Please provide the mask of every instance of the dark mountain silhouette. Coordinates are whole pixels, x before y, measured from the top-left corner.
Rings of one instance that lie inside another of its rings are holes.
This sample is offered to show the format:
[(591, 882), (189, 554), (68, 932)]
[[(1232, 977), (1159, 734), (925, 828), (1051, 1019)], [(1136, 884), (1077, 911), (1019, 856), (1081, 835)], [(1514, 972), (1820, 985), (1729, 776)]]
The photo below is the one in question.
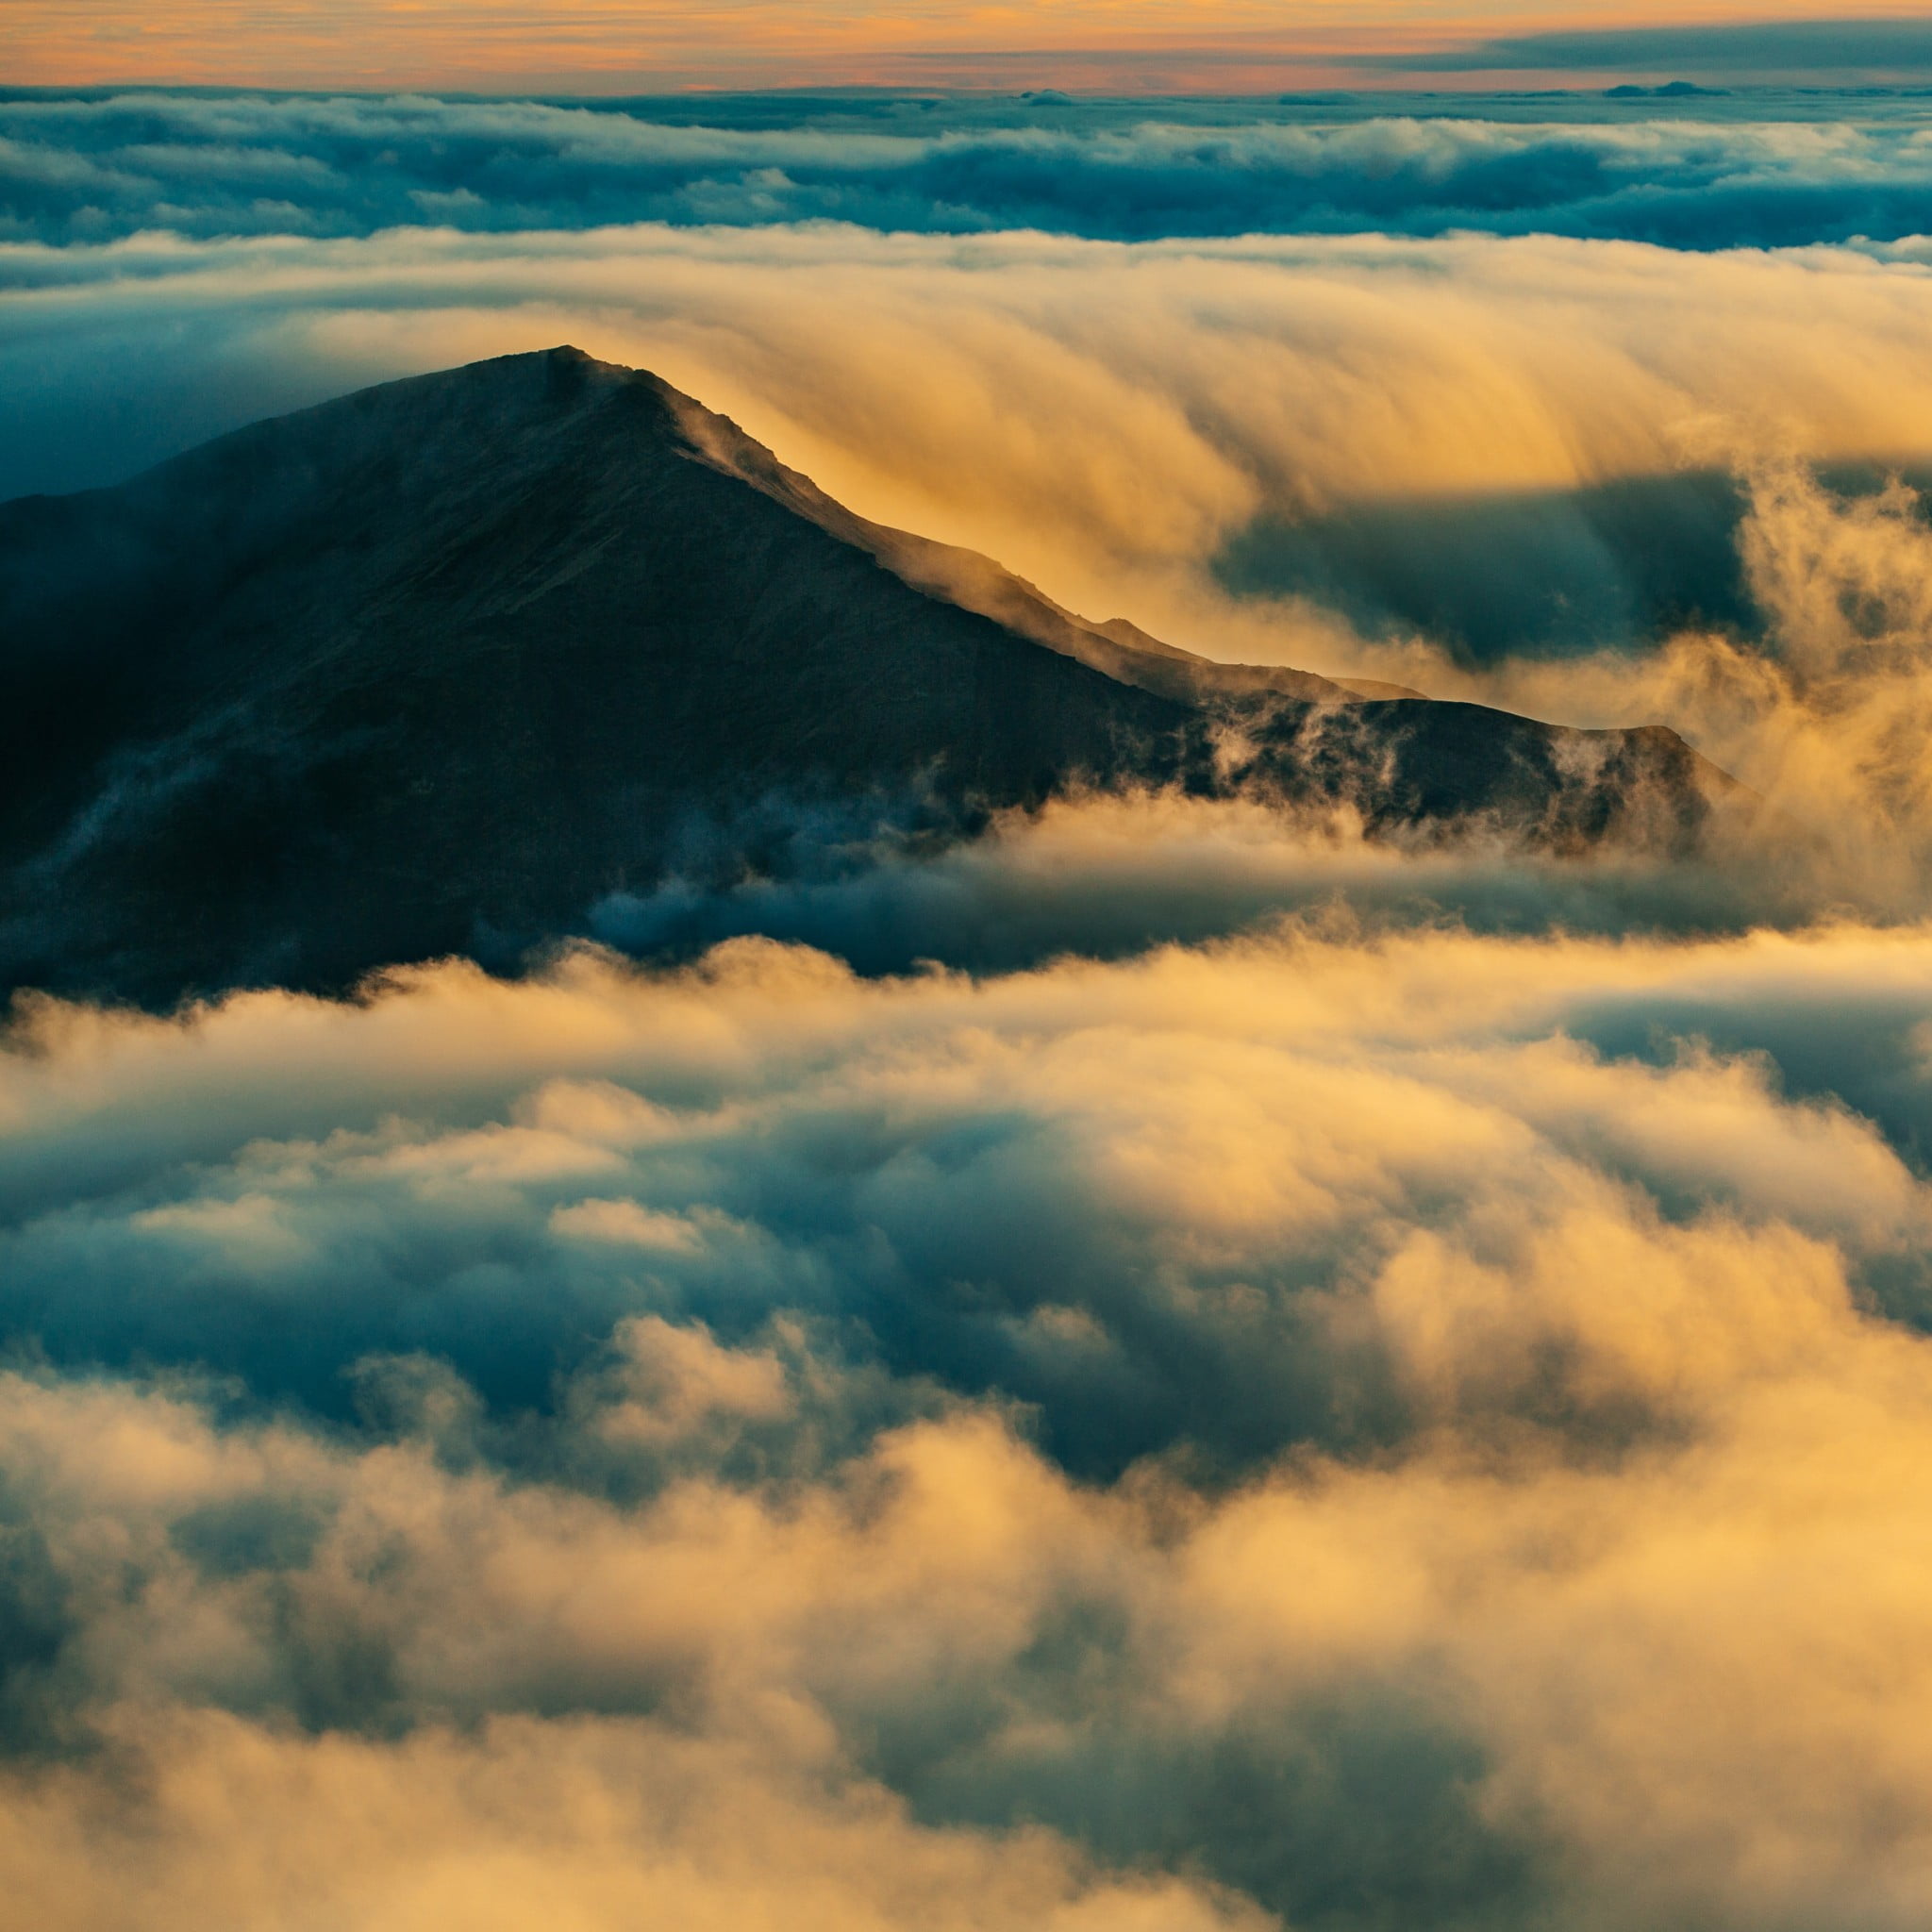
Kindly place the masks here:
[(1669, 731), (1576, 733), (1471, 706), (1360, 694), (1304, 672), (1211, 664), (1116, 622), (1089, 624), (982, 558), (866, 523), (726, 422), (655, 377), (558, 348), (383, 386), (223, 438), (115, 489), (0, 505), (0, 982), (159, 1003), (245, 983), (341, 988), (374, 966), (460, 951), (506, 964), (533, 943), (577, 929), (597, 899), (676, 874), (724, 879), (791, 862), (814, 837), (943, 839), (1074, 787), (1169, 786), (1300, 800), (1351, 796), (1374, 826), (1496, 821), (1557, 848), (1611, 838), (1682, 843), (1695, 837), (1715, 775)]

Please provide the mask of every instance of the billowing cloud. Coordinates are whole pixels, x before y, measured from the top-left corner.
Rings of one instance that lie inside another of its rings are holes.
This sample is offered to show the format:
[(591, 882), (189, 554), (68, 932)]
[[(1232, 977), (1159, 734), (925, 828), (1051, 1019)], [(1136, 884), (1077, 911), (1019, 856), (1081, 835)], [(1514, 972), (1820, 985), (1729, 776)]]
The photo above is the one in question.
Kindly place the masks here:
[(1333, 920), (1236, 941), (996, 977), (859, 981), (825, 955), (745, 940), (670, 975), (582, 955), (521, 986), (439, 967), (343, 1007), (261, 993), (173, 1023), (52, 1006), (27, 1011), (0, 1067), (7, 1325), (46, 1351), (3, 1376), (6, 1881), (76, 1928), (197, 1910), (248, 1923), (308, 1903), (373, 1924), (524, 1923), (541, 1894), (598, 1926), (661, 1910), (699, 1923), (1223, 1927), (1382, 1925), (1393, 1909), (1506, 1928), (1550, 1923), (1908, 1926), (1923, 1913), (1925, 1675), (1911, 1472), (1931, 1449), (1928, 930), (1845, 927), (1703, 941), (1482, 937), (1426, 924), (1366, 937)]
[[(1932, 452), (1932, 392), (1922, 347), (1932, 287), (1921, 246), (1690, 257), (1648, 247), (1550, 239), (1280, 239), (1122, 245), (1035, 236), (888, 237), (855, 228), (683, 231), (659, 226), (503, 237), (422, 231), (339, 241), (135, 239), (96, 248), (13, 247), (3, 360), (43, 378), (5, 391), (24, 433), (39, 409), (71, 420), (83, 369), (104, 429), (157, 384), (182, 408), (230, 410), (253, 390), (296, 399), (378, 375), (570, 338), (607, 358), (648, 365), (730, 414), (860, 512), (990, 553), (1095, 617), (1119, 614), (1208, 655), (1361, 674), (1583, 724), (1671, 723), (1824, 848), (1834, 887), (1869, 900), (1911, 901), (1928, 820), (1916, 743), (1925, 707), (1924, 545), (1908, 495), (1871, 493), (1874, 476)], [(20, 435), (26, 460), (89, 461), (85, 427), (63, 443)], [(1816, 479), (1816, 464), (1840, 465), (1839, 494)], [(159, 408), (142, 416), (149, 436), (171, 433)], [(98, 399), (105, 366), (126, 393)]]
[[(65, 1361), (192, 1357), (341, 1410), (340, 1374), (370, 1348), (453, 1359), (498, 1399), (538, 1402), (571, 1355), (631, 1312), (701, 1319), (731, 1340), (785, 1307), (886, 1349), (895, 1367), (1071, 1404), (1066, 1453), (1104, 1460), (1191, 1434), (1237, 1457), (1343, 1426), (1323, 1408), (1303, 1314), (1368, 1267), (1407, 1221), (1439, 1233), (1491, 1217), (1559, 1220), (1607, 1164), (1619, 1185), (1686, 1186), (1656, 1170), (1646, 1130), (1588, 1119), (1762, 1112), (1754, 1139), (1791, 1144), (1759, 1175), (1719, 1135), (1669, 1155), (1747, 1221), (1790, 1219), (1888, 1269), (1920, 1226), (1917, 1186), (1898, 1162), (1919, 1136), (1924, 1101), (1865, 1075), (1850, 1096), (1892, 1140), (1836, 1114), (1784, 1109), (1739, 1052), (1779, 1055), (1823, 1025), (1840, 1040), (1834, 1062), (1912, 1063), (1917, 927), (1843, 951), (1800, 937), (1638, 944), (1405, 933), (1372, 941), (1256, 937), (1225, 952), (1050, 967), (1005, 979), (862, 982), (825, 955), (743, 938), (680, 976), (639, 978), (590, 954), (523, 988), (452, 967), (359, 1008), (248, 995), (208, 1021), (153, 1022), (33, 1008), (8, 1070), (6, 1318)], [(1637, 1025), (1650, 1006), (1686, 1039), (1724, 1029), (1728, 1058), (1596, 1065), (1559, 1036)], [(1280, 1355), (1243, 1325), (1253, 1293), (1281, 1311)], [(1751, 990), (1797, 976), (1802, 1018)], [(1693, 985), (1707, 1012), (1672, 1024)], [(1795, 1177), (1821, 1163), (1800, 1213)], [(1427, 986), (1428, 1019), (1401, 1017)]]

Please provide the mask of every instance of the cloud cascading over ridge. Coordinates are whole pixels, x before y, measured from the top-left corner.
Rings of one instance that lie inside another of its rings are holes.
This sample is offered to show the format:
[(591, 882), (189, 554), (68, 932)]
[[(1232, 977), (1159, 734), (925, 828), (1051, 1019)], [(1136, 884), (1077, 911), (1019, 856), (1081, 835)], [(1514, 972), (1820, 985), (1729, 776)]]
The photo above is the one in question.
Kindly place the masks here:
[[(317, 395), (441, 359), (522, 348), (575, 330), (593, 352), (643, 362), (724, 407), (841, 494), (1039, 569), (1038, 522), (1111, 569), (1147, 556), (1198, 558), (1263, 512), (1305, 518), (1355, 504), (1560, 491), (1672, 473), (1718, 448), (1724, 429), (1782, 431), (1797, 453), (1825, 458), (1920, 457), (1932, 443), (1932, 395), (1918, 349), (1930, 281), (1920, 243), (1685, 258), (1670, 250), (1556, 239), (1266, 238), (1119, 245), (1031, 235), (939, 239), (836, 227), (677, 230), (650, 225), (581, 233), (481, 235), (400, 230), (362, 240), (133, 238), (101, 247), (8, 247), (4, 353), (45, 367), (40, 393), (10, 384), (15, 425), (58, 407), (103, 426), (66, 455), (63, 481), (103, 480), (139, 458), (103, 351), (125, 352), (125, 384), (162, 389), (168, 408), (217, 424), (263, 393)], [(10, 484), (27, 488), (37, 451), (23, 439)], [(162, 408), (147, 446), (175, 430)], [(216, 365), (231, 391), (208, 396)]]
[[(649, 366), (720, 407), (860, 512), (991, 553), (1094, 616), (1123, 615), (1208, 654), (1355, 672), (1587, 724), (1667, 722), (1827, 841), (1836, 889), (1909, 902), (1928, 822), (1913, 734), (1923, 727), (1932, 623), (1923, 606), (1924, 543), (1908, 493), (1869, 494), (1871, 476), (1932, 451), (1932, 379), (1922, 349), (1932, 287), (1922, 245), (1707, 255), (1552, 238), (1314, 238), (1116, 244), (1041, 237), (888, 237), (855, 228), (690, 231), (646, 227), (512, 236), (415, 232), (341, 240), (128, 241), (97, 248), (15, 246), (1, 361), (48, 372), (38, 400), (21, 385), (13, 408), (62, 412), (119, 351), (130, 393), (93, 404), (101, 428), (158, 380), (187, 408), (231, 407), (247, 387), (328, 392), (373, 375), (575, 337), (597, 355)], [(1865, 495), (1835, 496), (1806, 462), (1866, 467)]]

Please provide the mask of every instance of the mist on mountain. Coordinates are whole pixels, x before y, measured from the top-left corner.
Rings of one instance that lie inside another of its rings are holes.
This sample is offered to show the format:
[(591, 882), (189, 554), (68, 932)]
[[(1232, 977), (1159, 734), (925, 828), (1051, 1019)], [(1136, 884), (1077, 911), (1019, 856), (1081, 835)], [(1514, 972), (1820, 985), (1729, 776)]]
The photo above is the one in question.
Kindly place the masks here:
[(375, 968), (458, 952), (508, 967), (532, 949), (589, 930), (593, 907), (675, 876), (720, 886), (796, 867), (821, 842), (940, 844), (983, 828), (990, 814), (1082, 791), (1167, 791), (1352, 809), (1369, 829), (1490, 827), (1557, 851), (1610, 841), (1678, 854), (1696, 843), (1714, 803), (1744, 796), (1666, 729), (1578, 733), (1476, 707), (1352, 689), (1291, 668), (1217, 664), (1158, 642), (1122, 619), (1091, 625), (981, 558), (857, 519), (736, 428), (658, 380), (559, 349), (385, 387), (225, 439), (120, 489), (0, 508), (6, 670), (17, 697), (6, 733), (4, 976), (8, 983), (159, 1002), (264, 982), (342, 990)]

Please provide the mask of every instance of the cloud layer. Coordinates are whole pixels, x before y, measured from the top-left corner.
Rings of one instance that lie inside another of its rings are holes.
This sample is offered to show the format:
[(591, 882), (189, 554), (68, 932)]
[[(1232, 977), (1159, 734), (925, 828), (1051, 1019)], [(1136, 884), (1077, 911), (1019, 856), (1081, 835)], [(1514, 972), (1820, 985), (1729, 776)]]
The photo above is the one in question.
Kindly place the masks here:
[(1366, 1927), (1417, 1912), (1475, 1924), (1908, 1925), (1924, 1911), (1923, 1846), (1893, 1824), (1924, 1792), (1911, 1469), (1928, 1443), (1928, 930), (1638, 942), (1316, 928), (988, 980), (858, 981), (823, 954), (741, 941), (684, 974), (641, 977), (591, 955), (521, 988), (438, 968), (347, 1008), (259, 994), (172, 1024), (54, 1007), (29, 1013), (0, 1072), (8, 1325), (49, 1353), (1, 1378), (8, 1886), (62, 1925), (126, 1925), (182, 1911), (271, 1924), (299, 1898), (369, 1924), (523, 1923), (542, 1891), (593, 1925), (662, 1910), (696, 1923)]
[(1932, 30), (1924, 20), (1897, 16), (1707, 22), (1697, 25), (1642, 23), (1611, 29), (1569, 28), (1501, 38), (1438, 53), (1371, 58), (1364, 65), (1394, 67), (1407, 73), (1527, 70), (1541, 72), (1669, 72), (1759, 78), (1770, 76), (1915, 75), (1932, 67)]
[(1024, 227), (1118, 241), (1255, 233), (1555, 233), (1702, 249), (1897, 238), (1932, 229), (1932, 146), (1916, 103), (1859, 104), (1857, 118), (1754, 119), (1750, 101), (1703, 103), (1700, 116), (1621, 103), (1449, 104), (1112, 103), (741, 98), (595, 107), (426, 98), (216, 96), (134, 93), (0, 100), (0, 237), (95, 242), (156, 227), (196, 236), (290, 233), (337, 237), (425, 223), (480, 232), (650, 222), (756, 225), (824, 219), (886, 230), (970, 233)]

